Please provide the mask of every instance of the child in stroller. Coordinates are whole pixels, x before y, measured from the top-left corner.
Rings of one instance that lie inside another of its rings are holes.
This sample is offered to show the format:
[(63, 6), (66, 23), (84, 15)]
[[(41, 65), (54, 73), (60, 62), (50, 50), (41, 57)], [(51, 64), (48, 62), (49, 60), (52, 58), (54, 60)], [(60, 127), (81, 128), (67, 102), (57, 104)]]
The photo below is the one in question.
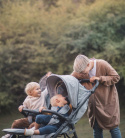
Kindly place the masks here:
[[(20, 105), (18, 109), (21, 113), (23, 109), (23, 108), (32, 109), (30, 110), (41, 109), (39, 110), (43, 109), (46, 109), (46, 106), (45, 97), (47, 94), (48, 93), (47, 90), (45, 90), (42, 92), (41, 93), (40, 85), (36, 82), (31, 82), (27, 84), (25, 88), (25, 93), (26, 91), (27, 96), (23, 103), (23, 105)], [(34, 118), (33, 116), (29, 114), (27, 117), (15, 120), (12, 124), (11, 128), (29, 128), (33, 127), (33, 122)], [(9, 138), (10, 136), (10, 134), (8, 134), (4, 136), (1, 137), (4, 138)]]
[[(62, 123), (61, 121), (57, 119), (57, 116), (53, 115), (45, 115), (41, 114), (36, 116), (35, 127), (35, 131), (33, 128), (29, 129), (25, 129), (24, 135), (26, 136), (30, 136), (34, 134), (38, 135), (49, 134), (57, 131), (57, 130), (60, 126)], [(62, 114), (66, 117), (68, 116), (68, 111), (69, 113), (70, 108), (67, 103), (66, 97), (64, 97), (60, 94), (58, 94), (54, 96), (50, 99), (51, 107), (52, 105), (51, 110), (52, 110), (56, 111)], [(41, 127), (40, 126), (41, 124), (45, 126)]]
[[(99, 83), (97, 80), (96, 83), (94, 87), (90, 90), (88, 90), (83, 86), (82, 86), (76, 78), (70, 75), (59, 75), (53, 74), (48, 77), (47, 82), (48, 97), (46, 100), (47, 104), (49, 102), (51, 97), (52, 97), (58, 93), (63, 93), (63, 95), (67, 96), (69, 101), (72, 106), (72, 110), (71, 114), (67, 117), (62, 116), (60, 113), (50, 110), (42, 110), (42, 112), (40, 113), (32, 110), (23, 110), (28, 112), (32, 113), (32, 112), (37, 114), (46, 113), (51, 113), (56, 115), (60, 118), (59, 119), (63, 120), (63, 122), (61, 126), (59, 127), (57, 131), (51, 134), (43, 135), (34, 135), (30, 137), (33, 138), (46, 138), (46, 137), (50, 138), (51, 136), (54, 138), (58, 137), (58, 136), (62, 135), (65, 137), (63, 138), (70, 137), (67, 135), (73, 134), (75, 138), (77, 138), (77, 135), (75, 129), (75, 124), (84, 114), (87, 109), (88, 104), (88, 100), (92, 93), (94, 93), (94, 92), (97, 87)], [(10, 133), (19, 135), (24, 136), (24, 130), (20, 129), (19, 130), (9, 129), (4, 129), (3, 131), (7, 133)], [(60, 82), (61, 82), (61, 88), (59, 84), (57, 88), (57, 84)]]

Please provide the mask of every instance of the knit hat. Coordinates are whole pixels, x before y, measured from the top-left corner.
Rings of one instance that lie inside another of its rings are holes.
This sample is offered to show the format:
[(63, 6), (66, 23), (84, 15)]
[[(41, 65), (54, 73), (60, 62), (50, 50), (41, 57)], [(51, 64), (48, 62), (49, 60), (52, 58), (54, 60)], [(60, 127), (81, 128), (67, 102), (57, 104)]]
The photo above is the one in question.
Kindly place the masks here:
[(83, 71), (84, 71), (87, 66), (89, 62), (89, 58), (84, 55), (80, 55), (82, 54), (78, 55), (75, 59), (73, 67), (73, 70), (78, 73), (82, 72)]

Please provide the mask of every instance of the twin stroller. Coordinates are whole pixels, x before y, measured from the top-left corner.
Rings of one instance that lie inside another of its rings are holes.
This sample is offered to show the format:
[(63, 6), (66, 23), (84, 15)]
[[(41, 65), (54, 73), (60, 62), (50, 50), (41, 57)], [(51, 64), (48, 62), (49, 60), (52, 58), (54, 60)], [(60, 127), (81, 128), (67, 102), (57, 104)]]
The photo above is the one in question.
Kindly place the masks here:
[[(90, 90), (88, 90), (83, 86), (79, 83), (84, 82), (90, 81), (88, 80), (78, 80), (74, 77), (70, 75), (61, 75), (51, 74), (53, 75), (49, 76), (46, 82), (48, 93), (47, 97), (46, 98), (46, 102), (49, 109), (50, 103), (50, 98), (54, 96), (56, 93), (61, 94), (64, 96), (66, 96), (69, 102), (72, 106), (72, 111), (69, 116), (70, 117), (65, 117), (61, 115), (61, 114), (51, 110), (43, 110), (42, 113), (51, 113), (57, 115), (59, 119), (63, 120), (63, 123), (55, 133), (44, 135), (34, 135), (29, 137), (25, 136), (24, 135), (24, 129), (4, 129), (2, 130), (6, 133), (14, 134), (11, 136), (15, 136), (14, 135), (19, 138), (50, 138), (50, 137), (54, 138), (62, 136), (65, 138), (67, 137), (70, 138), (69, 135), (72, 134), (73, 136), (73, 138), (77, 138), (78, 137), (76, 133), (74, 125), (83, 116), (87, 108), (88, 104), (88, 100), (90, 96), (95, 90), (97, 87), (99, 83), (97, 80), (96, 83), (92, 89)], [(36, 114), (40, 114), (38, 111), (34, 110), (32, 110), (24, 109), (24, 112), (32, 113)]]

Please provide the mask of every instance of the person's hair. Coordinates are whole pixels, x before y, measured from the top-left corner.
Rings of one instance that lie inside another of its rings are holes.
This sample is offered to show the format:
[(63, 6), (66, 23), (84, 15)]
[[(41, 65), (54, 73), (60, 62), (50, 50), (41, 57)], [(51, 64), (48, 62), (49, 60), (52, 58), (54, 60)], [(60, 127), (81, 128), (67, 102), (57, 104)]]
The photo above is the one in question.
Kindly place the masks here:
[(63, 96), (61, 94), (57, 94), (53, 96), (50, 100), (50, 102), (52, 106), (56, 106), (56, 98), (57, 100), (59, 96)]
[(29, 94), (29, 92), (33, 90), (35, 86), (38, 86), (40, 84), (36, 82), (31, 82), (27, 84), (25, 88), (25, 92), (28, 96)]
[(89, 59), (89, 58), (84, 55), (79, 54), (75, 59), (74, 61), (73, 70), (78, 73), (80, 73), (80, 72), (84, 71), (88, 64), (90, 60)]

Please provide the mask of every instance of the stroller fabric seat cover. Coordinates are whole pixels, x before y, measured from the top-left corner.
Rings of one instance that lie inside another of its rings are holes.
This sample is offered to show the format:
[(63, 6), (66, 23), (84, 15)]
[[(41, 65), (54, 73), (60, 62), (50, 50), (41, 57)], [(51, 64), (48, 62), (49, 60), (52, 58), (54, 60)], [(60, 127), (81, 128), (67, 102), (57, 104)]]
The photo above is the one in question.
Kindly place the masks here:
[[(56, 111), (59, 113), (64, 115), (65, 114), (69, 112), (70, 108), (67, 104), (66, 105), (62, 107), (58, 112), (57, 109), (58, 111), (58, 107), (51, 107), (51, 110)], [(50, 125), (51, 125), (59, 123), (60, 120), (59, 120), (57, 115), (52, 115), (52, 117), (49, 123), (47, 124)]]
[[(65, 104), (67, 105), (65, 105), (58, 111), (60, 114), (64, 114), (68, 113), (70, 109), (69, 105)], [(53, 107), (55, 106), (51, 107), (51, 110), (56, 111), (58, 110), (58, 107)]]

